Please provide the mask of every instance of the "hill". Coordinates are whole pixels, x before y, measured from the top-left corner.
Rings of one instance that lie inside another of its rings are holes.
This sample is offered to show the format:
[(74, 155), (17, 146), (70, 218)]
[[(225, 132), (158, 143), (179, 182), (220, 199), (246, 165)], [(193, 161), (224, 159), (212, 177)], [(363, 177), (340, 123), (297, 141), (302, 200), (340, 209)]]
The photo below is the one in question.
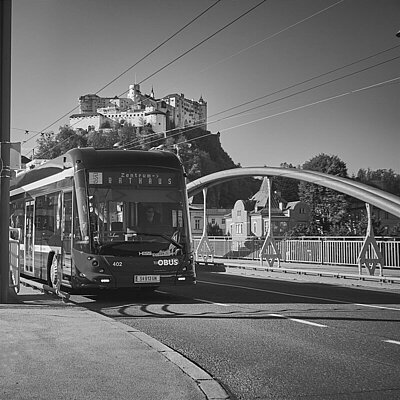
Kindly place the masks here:
[[(199, 128), (196, 129), (191, 128), (182, 131), (179, 137), (167, 138), (167, 145), (171, 146), (175, 146), (188, 174), (188, 179), (192, 181), (200, 177), (219, 171), (235, 168), (240, 168), (240, 165), (235, 163), (222, 147), (220, 140), (220, 133), (212, 134)], [(210, 188), (207, 194), (207, 203), (209, 208), (232, 208), (237, 199), (248, 199), (259, 189), (260, 181), (253, 178), (243, 178), (235, 180)], [(195, 202), (202, 202), (202, 194), (195, 199)]]
[[(155, 147), (159, 147), (165, 150), (177, 152), (185, 167), (190, 182), (198, 178), (215, 172), (235, 168), (240, 168), (240, 165), (235, 163), (221, 146), (219, 133), (215, 134), (200, 128), (188, 128), (173, 134), (166, 138), (161, 134), (155, 134), (149, 126), (141, 127), (135, 127), (129, 124), (100, 129), (99, 131), (75, 131), (68, 126), (61, 127), (57, 134), (52, 133), (44, 135), (38, 140), (38, 149), (34, 158), (53, 159), (71, 149), (78, 147), (115, 148), (116, 145), (121, 148), (139, 149), (148, 150)], [(213, 187), (208, 190), (207, 199), (208, 207), (217, 208), (232, 208), (237, 199), (248, 199), (259, 189), (260, 181), (253, 178), (242, 178)], [(202, 202), (202, 194), (195, 199), (196, 202)]]

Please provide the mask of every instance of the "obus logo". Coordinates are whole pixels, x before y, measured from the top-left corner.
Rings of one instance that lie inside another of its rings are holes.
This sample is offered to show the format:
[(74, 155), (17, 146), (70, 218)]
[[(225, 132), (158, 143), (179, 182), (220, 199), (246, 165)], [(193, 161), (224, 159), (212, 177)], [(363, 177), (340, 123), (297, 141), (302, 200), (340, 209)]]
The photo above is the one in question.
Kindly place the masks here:
[(177, 266), (179, 261), (178, 259), (161, 259), (157, 261), (157, 264), (160, 266)]

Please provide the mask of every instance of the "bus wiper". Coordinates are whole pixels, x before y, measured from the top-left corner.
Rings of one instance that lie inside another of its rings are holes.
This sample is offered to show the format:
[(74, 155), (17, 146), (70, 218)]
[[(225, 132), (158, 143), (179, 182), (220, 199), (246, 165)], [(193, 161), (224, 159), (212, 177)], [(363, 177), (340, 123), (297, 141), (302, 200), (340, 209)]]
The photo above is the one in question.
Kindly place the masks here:
[(160, 237), (164, 239), (175, 246), (176, 247), (182, 250), (184, 248), (182, 244), (179, 243), (171, 237), (170, 237), (167, 235), (160, 233), (151, 233), (137, 232), (134, 234), (139, 235), (144, 235), (156, 237)]
[(116, 241), (114, 242), (109, 242), (103, 243), (98, 246), (100, 253), (103, 250), (112, 248), (113, 247), (120, 245), (126, 242), (122, 241)]

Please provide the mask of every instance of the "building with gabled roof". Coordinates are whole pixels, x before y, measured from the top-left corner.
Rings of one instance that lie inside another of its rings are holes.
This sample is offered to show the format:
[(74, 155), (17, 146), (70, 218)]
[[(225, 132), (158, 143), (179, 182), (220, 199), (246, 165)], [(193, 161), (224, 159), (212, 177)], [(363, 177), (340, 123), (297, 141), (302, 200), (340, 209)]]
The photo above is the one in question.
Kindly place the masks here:
[[(269, 225), (269, 197), (268, 178), (264, 178), (258, 192), (253, 195), (248, 201), (238, 200), (235, 204), (230, 216), (226, 217), (226, 233), (232, 236), (235, 241), (244, 241), (248, 236), (263, 237), (267, 234)], [(271, 224), (274, 236), (281, 236), (299, 224), (310, 224), (311, 209), (307, 204), (301, 201), (288, 202), (282, 198), (281, 194), (275, 191), (271, 193)]]

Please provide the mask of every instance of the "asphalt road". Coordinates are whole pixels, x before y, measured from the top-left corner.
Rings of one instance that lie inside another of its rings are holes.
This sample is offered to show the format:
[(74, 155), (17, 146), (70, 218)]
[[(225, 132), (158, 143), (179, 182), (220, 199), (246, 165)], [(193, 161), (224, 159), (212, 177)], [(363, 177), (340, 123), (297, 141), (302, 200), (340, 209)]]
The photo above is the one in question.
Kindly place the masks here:
[(400, 399), (400, 294), (322, 284), (246, 277), (228, 274), (199, 272), (197, 285), (193, 287), (184, 287), (161, 290), (151, 294), (115, 293), (104, 293), (88, 296), (71, 296), (71, 300), (140, 330), (178, 351), (202, 367), (217, 379), (238, 399)]

